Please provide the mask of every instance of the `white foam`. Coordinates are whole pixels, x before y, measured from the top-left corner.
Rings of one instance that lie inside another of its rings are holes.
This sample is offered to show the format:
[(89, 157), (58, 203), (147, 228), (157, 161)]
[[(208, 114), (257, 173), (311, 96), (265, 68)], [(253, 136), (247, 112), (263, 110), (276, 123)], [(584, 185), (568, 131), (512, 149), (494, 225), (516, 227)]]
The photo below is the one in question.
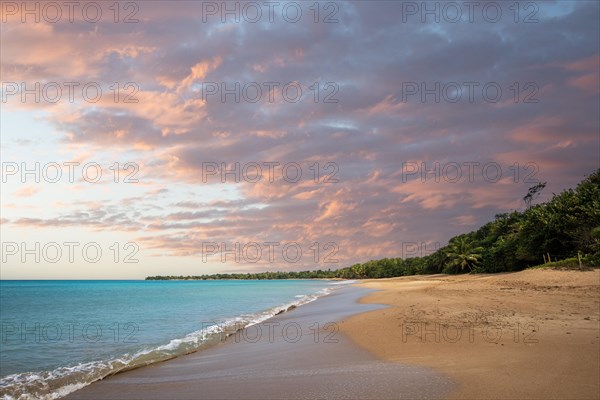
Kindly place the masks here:
[(352, 284), (358, 282), (355, 280), (345, 280), (343, 281), (338, 281), (328, 283), (331, 285), (345, 285)]

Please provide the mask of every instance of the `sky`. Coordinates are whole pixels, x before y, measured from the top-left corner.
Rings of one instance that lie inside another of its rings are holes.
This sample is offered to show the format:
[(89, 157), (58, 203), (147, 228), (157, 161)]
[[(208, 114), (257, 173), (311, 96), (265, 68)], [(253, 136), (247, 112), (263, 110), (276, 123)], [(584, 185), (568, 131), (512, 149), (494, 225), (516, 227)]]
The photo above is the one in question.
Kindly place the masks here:
[(500, 213), (524, 209), (523, 195), (537, 182), (548, 182), (538, 202), (576, 184), (600, 166), (600, 7), (598, 1), (463, 2), (352, 1), (346, 2), (211, 2), (179, 1), (111, 2), (1, 2), (0, 145), (2, 168), (1, 213), (2, 279), (140, 279), (150, 275), (195, 275), (215, 273), (339, 268), (376, 258), (425, 256), (446, 243), (452, 236), (474, 230)]

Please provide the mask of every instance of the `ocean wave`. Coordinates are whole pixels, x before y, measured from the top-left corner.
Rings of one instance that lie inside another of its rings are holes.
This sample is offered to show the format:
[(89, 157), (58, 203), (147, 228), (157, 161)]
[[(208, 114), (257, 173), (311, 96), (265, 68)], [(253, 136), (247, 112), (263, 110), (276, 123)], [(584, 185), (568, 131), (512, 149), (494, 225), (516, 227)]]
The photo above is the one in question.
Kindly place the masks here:
[(63, 397), (96, 381), (118, 373), (174, 358), (178, 356), (198, 351), (220, 341), (244, 328), (261, 323), (274, 316), (311, 302), (332, 292), (335, 288), (324, 288), (313, 294), (295, 296), (296, 300), (257, 313), (241, 315), (234, 318), (224, 319), (202, 329), (190, 333), (183, 337), (170, 340), (168, 343), (154, 347), (144, 348), (134, 354), (124, 354), (119, 357), (109, 360), (103, 360), (56, 368), (52, 371), (30, 372), (9, 375), (0, 379), (0, 400), (28, 400), (32, 399), (53, 400)]
[(357, 282), (356, 280), (342, 280), (344, 281), (339, 281), (331, 282), (330, 285), (346, 285), (353, 284)]

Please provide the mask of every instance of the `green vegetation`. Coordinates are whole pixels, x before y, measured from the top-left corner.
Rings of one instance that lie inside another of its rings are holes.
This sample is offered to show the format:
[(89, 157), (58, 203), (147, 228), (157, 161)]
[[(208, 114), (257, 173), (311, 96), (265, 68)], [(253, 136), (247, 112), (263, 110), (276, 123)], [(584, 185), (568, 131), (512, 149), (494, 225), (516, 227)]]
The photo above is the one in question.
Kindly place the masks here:
[(473, 242), (471, 242), (465, 237), (458, 237), (447, 246), (448, 249), (445, 254), (448, 258), (446, 265), (449, 269), (455, 269), (461, 272), (467, 269), (471, 271), (480, 265), (482, 257), (481, 252), (484, 251), (483, 247), (479, 247), (473, 248)]
[(525, 210), (496, 215), (495, 219), (475, 231), (453, 237), (446, 246), (427, 256), (403, 259), (399, 258), (386, 258), (367, 262), (336, 270), (323, 270), (294, 272), (267, 272), (251, 274), (221, 274), (194, 276), (158, 276), (145, 278), (149, 280), (189, 279), (292, 279), (337, 278), (347, 279), (382, 278), (419, 274), (476, 272), (481, 273), (516, 271), (542, 264), (548, 267), (579, 267), (578, 253), (582, 258), (583, 265), (600, 268), (600, 168), (573, 188), (554, 195), (548, 202), (531, 206), (532, 201), (544, 187), (546, 183), (539, 183), (530, 189), (524, 199), (527, 206)]
[(531, 268), (537, 269), (552, 268), (556, 268), (575, 269), (579, 267), (579, 262), (577, 257), (571, 257), (573, 258), (569, 258), (562, 260), (558, 261), (548, 262), (544, 264), (533, 267)]

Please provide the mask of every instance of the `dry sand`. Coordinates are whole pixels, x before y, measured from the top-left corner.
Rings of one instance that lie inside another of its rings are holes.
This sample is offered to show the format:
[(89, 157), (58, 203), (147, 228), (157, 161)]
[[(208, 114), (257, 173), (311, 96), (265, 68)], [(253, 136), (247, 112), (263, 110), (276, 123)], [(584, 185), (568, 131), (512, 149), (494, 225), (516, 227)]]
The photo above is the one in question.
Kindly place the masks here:
[(341, 332), (383, 360), (436, 368), (452, 378), (460, 385), (450, 398), (467, 399), (600, 399), (600, 270), (588, 271), (527, 270), (518, 273), (450, 276), (444, 275), (410, 277), (365, 281), (364, 286), (380, 290), (362, 299), (361, 302), (389, 304), (389, 308), (372, 311), (351, 317), (340, 323)]

